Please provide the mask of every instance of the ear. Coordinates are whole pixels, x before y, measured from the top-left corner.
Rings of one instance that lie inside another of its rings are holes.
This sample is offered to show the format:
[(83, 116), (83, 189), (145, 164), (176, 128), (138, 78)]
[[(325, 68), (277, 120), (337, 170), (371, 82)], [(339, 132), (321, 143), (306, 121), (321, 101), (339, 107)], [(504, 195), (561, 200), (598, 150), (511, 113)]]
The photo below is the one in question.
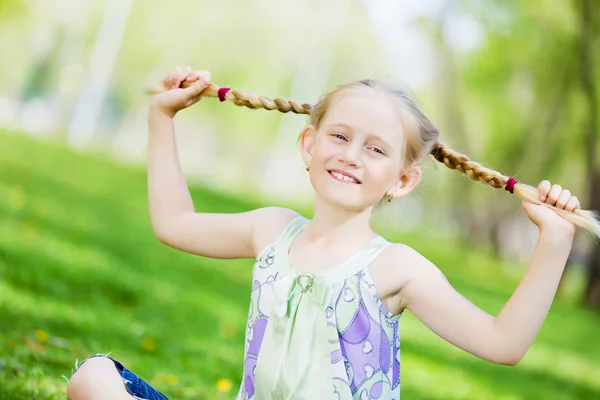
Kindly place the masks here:
[(420, 167), (412, 167), (402, 175), (398, 181), (388, 192), (392, 194), (394, 199), (399, 198), (406, 195), (412, 191), (420, 182), (422, 178), (422, 172)]
[(317, 137), (315, 128), (311, 125), (307, 125), (302, 131), (299, 137), (300, 144), (302, 157), (306, 165), (311, 162), (312, 156), (313, 148), (316, 142)]

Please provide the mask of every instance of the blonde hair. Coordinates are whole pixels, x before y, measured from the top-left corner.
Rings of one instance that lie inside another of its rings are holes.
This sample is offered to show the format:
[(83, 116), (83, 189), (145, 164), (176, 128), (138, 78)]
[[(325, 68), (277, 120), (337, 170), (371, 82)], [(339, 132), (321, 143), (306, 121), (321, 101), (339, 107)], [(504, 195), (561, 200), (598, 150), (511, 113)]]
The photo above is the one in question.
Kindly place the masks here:
[[(218, 97), (223, 101), (232, 102), (236, 105), (254, 109), (276, 110), (285, 113), (306, 114), (310, 116), (310, 122), (317, 130), (323, 121), (330, 106), (337, 95), (346, 90), (356, 88), (368, 88), (386, 93), (399, 101), (402, 106), (402, 112), (411, 116), (406, 121), (402, 117), (402, 123), (411, 123), (404, 156), (404, 170), (414, 165), (421, 161), (427, 154), (431, 154), (435, 159), (449, 168), (458, 171), (471, 179), (499, 189), (506, 188), (510, 178), (496, 171), (487, 168), (478, 163), (471, 160), (465, 155), (451, 149), (439, 140), (439, 132), (424, 114), (420, 110), (412, 99), (403, 91), (373, 80), (364, 80), (340, 86), (323, 96), (316, 105), (298, 103), (293, 101), (280, 98), (273, 99), (236, 89), (230, 90), (212, 84), (202, 92), (203, 97)], [(600, 238), (600, 224), (596, 218), (596, 213), (592, 211), (577, 209), (571, 212), (540, 202), (537, 188), (521, 183), (517, 183), (512, 187), (513, 192), (520, 198), (526, 201), (549, 208), (576, 225), (587, 230), (596, 236)]]

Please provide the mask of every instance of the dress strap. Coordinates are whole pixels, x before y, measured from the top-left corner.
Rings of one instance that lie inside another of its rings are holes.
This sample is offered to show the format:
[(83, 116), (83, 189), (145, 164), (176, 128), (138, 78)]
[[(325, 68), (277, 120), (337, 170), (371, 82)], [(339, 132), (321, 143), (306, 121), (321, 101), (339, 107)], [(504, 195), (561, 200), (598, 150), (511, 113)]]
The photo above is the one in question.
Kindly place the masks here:
[(287, 253), (294, 239), (302, 230), (309, 221), (309, 220), (301, 215), (297, 215), (288, 223), (282, 231), (276, 243), (276, 248), (281, 251)]

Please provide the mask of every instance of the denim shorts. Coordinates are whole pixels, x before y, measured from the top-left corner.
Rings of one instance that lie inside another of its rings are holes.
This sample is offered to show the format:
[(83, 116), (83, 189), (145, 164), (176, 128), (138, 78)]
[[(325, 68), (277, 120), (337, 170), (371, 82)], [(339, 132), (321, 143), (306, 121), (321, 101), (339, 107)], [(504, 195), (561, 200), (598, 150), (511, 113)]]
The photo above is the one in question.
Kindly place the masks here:
[(104, 357), (112, 360), (125, 385), (127, 392), (132, 395), (135, 399), (142, 400), (168, 400), (166, 396), (156, 390), (143, 380), (132, 372), (127, 369), (118, 361), (104, 354), (97, 354), (88, 358), (76, 366), (76, 371), (84, 363), (91, 358), (98, 357)]

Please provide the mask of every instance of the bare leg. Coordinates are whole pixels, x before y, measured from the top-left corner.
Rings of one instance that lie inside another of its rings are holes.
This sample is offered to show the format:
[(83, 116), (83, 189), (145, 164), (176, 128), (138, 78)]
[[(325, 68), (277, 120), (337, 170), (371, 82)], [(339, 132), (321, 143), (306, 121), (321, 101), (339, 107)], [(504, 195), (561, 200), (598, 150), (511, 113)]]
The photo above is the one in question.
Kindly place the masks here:
[(74, 374), (70, 380), (67, 387), (67, 395), (69, 400), (103, 400), (107, 399), (124, 400), (132, 400), (133, 398), (127, 391), (123, 382), (112, 360), (104, 357), (93, 357), (86, 361)]

